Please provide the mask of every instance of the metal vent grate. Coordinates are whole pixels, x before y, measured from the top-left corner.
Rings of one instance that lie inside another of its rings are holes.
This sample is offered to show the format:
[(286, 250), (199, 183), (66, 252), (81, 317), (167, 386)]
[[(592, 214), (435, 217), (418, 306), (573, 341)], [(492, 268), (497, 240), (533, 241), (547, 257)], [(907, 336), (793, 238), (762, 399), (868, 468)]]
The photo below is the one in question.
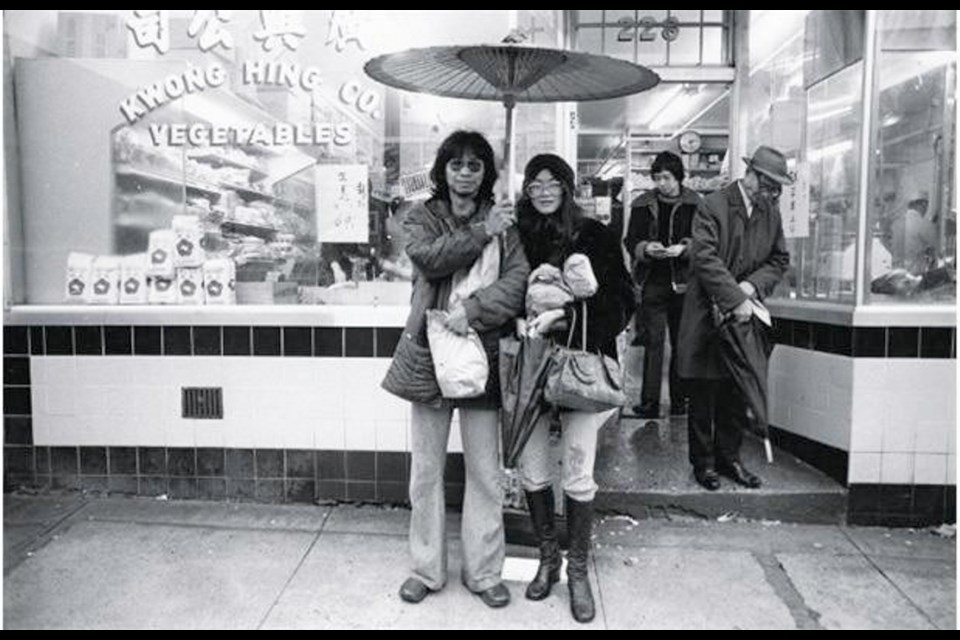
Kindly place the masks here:
[(223, 419), (222, 388), (182, 388), (182, 418), (199, 419)]

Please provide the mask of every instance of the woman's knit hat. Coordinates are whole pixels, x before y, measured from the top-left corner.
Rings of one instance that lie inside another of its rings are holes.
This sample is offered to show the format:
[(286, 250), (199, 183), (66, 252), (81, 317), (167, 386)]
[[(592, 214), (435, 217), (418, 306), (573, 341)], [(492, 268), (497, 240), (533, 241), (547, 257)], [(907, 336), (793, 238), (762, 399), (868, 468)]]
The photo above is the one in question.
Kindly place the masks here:
[(532, 182), (542, 170), (546, 169), (550, 171), (554, 178), (560, 182), (565, 186), (568, 193), (574, 193), (575, 189), (575, 175), (573, 170), (562, 157), (552, 154), (540, 154), (533, 157), (527, 164), (525, 169), (524, 184), (528, 184)]

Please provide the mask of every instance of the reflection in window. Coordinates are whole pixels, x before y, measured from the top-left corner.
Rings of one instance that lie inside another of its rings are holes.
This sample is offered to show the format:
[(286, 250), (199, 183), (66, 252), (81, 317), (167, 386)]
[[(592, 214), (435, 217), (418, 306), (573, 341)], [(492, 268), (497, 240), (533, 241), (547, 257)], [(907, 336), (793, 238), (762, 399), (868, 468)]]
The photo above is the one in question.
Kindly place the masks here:
[(807, 140), (806, 163), (809, 173), (809, 191), (811, 234), (802, 244), (800, 289), (803, 297), (850, 302), (854, 300), (858, 203), (858, 182), (862, 63), (858, 63), (810, 88), (807, 93)]
[[(878, 150), (873, 160), (869, 225), (871, 234), (867, 266), (871, 303), (908, 302), (931, 303), (955, 301), (956, 234), (955, 167), (955, 95), (956, 57), (950, 39), (943, 36), (945, 30), (955, 35), (955, 12), (908, 11), (883, 13), (881, 20), (881, 49), (877, 65), (878, 91), (875, 102), (875, 143)], [(922, 50), (940, 46), (951, 47), (946, 51)]]

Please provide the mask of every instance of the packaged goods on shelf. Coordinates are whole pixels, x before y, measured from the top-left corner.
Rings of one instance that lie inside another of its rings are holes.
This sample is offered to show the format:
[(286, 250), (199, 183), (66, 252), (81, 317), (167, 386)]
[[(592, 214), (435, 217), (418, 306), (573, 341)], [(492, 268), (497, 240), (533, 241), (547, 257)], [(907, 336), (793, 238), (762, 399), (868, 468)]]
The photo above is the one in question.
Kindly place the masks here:
[(92, 288), (92, 273), (95, 256), (89, 254), (77, 252), (72, 252), (68, 255), (66, 271), (65, 292), (65, 301), (69, 303), (85, 303)]
[(184, 305), (202, 305), (205, 301), (205, 292), (202, 268), (177, 268), (177, 303)]
[(203, 234), (199, 218), (193, 216), (181, 215), (174, 217), (172, 225), (175, 236), (175, 247), (174, 266), (177, 268), (202, 266), (205, 259), (204, 251), (201, 245)]
[(119, 287), (121, 266), (120, 258), (113, 256), (99, 256), (94, 260), (91, 275), (92, 286), (88, 301), (93, 304), (103, 304), (114, 305), (119, 304)]
[(120, 304), (147, 304), (148, 300), (147, 273), (148, 259), (145, 253), (124, 256), (121, 260), (121, 273)]
[(227, 258), (219, 258), (206, 261), (203, 266), (203, 278), (207, 305), (215, 305), (236, 304), (236, 267), (234, 261)]
[(178, 295), (175, 278), (153, 277), (149, 278), (148, 297), (149, 304), (176, 304), (178, 301)]
[(174, 257), (176, 253), (176, 233), (171, 229), (163, 229), (150, 232), (148, 244), (148, 253), (149, 259), (148, 276), (156, 278), (163, 278), (171, 280), (175, 277), (175, 270)]

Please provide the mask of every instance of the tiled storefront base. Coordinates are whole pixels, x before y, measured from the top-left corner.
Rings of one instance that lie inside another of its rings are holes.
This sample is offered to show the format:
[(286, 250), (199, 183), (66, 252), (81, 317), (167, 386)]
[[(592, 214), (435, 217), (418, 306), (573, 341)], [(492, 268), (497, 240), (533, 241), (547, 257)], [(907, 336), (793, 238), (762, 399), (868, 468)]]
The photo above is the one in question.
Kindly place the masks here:
[(824, 473), (840, 484), (846, 485), (848, 476), (849, 456), (847, 452), (771, 425), (770, 430), (770, 440), (777, 448), (787, 451), (796, 457)]
[[(154, 497), (164, 495), (171, 499), (231, 500), (276, 503), (312, 503), (329, 500), (403, 504), (409, 502), (408, 491), (410, 457), (408, 453), (359, 451), (128, 447), (41, 447), (7, 444), (4, 451), (4, 492), (23, 488), (69, 490)], [(458, 508), (462, 504), (464, 475), (462, 454), (448, 454), (445, 474), (448, 505)]]
[(870, 526), (921, 527), (939, 524), (956, 522), (956, 486), (929, 485), (853, 484), (849, 487), (848, 510), (848, 524)]

